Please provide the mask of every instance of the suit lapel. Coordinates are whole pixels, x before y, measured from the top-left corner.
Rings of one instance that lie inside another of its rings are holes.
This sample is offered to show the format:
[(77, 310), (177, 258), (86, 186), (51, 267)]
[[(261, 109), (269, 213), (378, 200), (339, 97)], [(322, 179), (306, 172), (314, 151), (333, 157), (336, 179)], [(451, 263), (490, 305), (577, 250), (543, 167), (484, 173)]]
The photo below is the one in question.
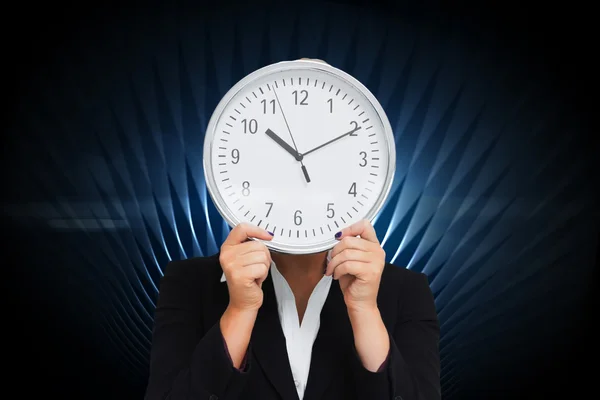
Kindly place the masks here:
[(253, 355), (260, 365), (269, 380), (284, 400), (298, 399), (298, 397), (290, 367), (285, 338), (280, 324), (275, 293), (272, 280), (270, 273), (262, 286), (264, 296), (263, 300), (263, 304), (260, 309), (256, 320), (251, 339)]
[(320, 399), (336, 374), (340, 372), (342, 364), (352, 340), (351, 327), (342, 293), (338, 281), (334, 280), (331, 284), (330, 290), (320, 315), (320, 327), (313, 348), (309, 375), (304, 397), (306, 399)]

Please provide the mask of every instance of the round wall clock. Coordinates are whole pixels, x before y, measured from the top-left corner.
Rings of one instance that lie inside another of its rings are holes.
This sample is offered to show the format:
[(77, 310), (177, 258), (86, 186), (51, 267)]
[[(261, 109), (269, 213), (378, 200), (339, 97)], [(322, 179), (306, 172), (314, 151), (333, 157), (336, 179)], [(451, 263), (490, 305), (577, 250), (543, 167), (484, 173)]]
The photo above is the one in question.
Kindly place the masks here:
[(208, 189), (215, 206), (231, 227), (243, 222), (251, 223), (274, 233), (273, 241), (264, 241), (271, 250), (293, 254), (306, 254), (328, 250), (336, 244), (335, 233), (363, 218), (372, 220), (381, 208), (389, 193), (395, 169), (395, 147), (392, 129), (383, 108), (369, 90), (356, 79), (343, 71), (320, 61), (302, 59), (276, 63), (259, 69), (244, 78), (228, 91), (216, 108), (208, 124), (204, 146), (204, 171)]

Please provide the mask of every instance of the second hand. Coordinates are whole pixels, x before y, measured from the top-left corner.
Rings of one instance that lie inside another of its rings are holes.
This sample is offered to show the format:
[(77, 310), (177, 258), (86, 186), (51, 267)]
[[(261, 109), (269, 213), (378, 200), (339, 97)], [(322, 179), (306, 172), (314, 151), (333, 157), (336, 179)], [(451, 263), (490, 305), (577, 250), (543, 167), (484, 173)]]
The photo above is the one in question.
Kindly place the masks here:
[[(279, 99), (277, 94), (275, 88), (273, 88), (273, 91), (275, 95), (277, 102), (285, 123), (289, 133), (292, 140), (292, 143), (296, 151), (299, 155), (298, 149), (293, 136), (290, 128), (284, 113)], [(301, 169), (305, 178), (307, 183), (310, 183), (310, 177), (306, 168), (303, 163), (302, 159), (300, 159)]]

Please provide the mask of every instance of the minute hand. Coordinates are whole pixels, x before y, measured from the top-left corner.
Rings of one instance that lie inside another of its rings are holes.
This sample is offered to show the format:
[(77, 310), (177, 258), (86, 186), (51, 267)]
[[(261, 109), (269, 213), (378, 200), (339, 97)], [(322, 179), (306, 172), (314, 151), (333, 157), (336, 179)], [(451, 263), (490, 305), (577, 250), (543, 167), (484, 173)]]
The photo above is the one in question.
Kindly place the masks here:
[(361, 129), (362, 128), (358, 127), (356, 128), (351, 130), (331, 140), (312, 149), (304, 153), (302, 153), (302, 156), (305, 156), (315, 151), (347, 136)]

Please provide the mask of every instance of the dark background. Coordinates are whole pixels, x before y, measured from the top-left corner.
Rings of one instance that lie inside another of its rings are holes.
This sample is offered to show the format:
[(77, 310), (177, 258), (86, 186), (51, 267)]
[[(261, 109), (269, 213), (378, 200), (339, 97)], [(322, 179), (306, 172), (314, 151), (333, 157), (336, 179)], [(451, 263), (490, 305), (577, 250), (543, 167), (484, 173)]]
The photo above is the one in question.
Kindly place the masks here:
[[(9, 388), (24, 395), (43, 394), (72, 398), (143, 398), (152, 310), (161, 269), (169, 259), (212, 253), (227, 232), (215, 210), (197, 194), (204, 192), (199, 164), (203, 131), (214, 106), (230, 86), (252, 70), (272, 62), (300, 57), (320, 57), (356, 76), (379, 97), (395, 128), (400, 159), (395, 190), (375, 226), (393, 263), (428, 273), (442, 322), (442, 381), (444, 398), (578, 398), (593, 387), (592, 367), (598, 360), (593, 332), (595, 289), (600, 241), (598, 234), (598, 147), (593, 118), (597, 67), (591, 10), (574, 2), (554, 6), (503, 2), (501, 6), (431, 2), (255, 2), (242, 8), (260, 10), (257, 16), (228, 1), (171, 5), (148, 2), (136, 5), (123, 3), (11, 6), (3, 24), (5, 118), (2, 152), (5, 293), (3, 325), (4, 364), (9, 373)], [(210, 216), (194, 215), (194, 228), (181, 223), (187, 217), (175, 204), (183, 198)], [(276, 20), (279, 14), (300, 22), (295, 30)], [(349, 43), (336, 48), (334, 39), (346, 35)], [(73, 226), (72, 220), (87, 220), (88, 228)], [(143, 161), (129, 156), (136, 149), (145, 155)], [(150, 181), (144, 181), (141, 164), (146, 166)], [(184, 243), (177, 249), (175, 231)], [(212, 51), (198, 44), (211, 42)]]

